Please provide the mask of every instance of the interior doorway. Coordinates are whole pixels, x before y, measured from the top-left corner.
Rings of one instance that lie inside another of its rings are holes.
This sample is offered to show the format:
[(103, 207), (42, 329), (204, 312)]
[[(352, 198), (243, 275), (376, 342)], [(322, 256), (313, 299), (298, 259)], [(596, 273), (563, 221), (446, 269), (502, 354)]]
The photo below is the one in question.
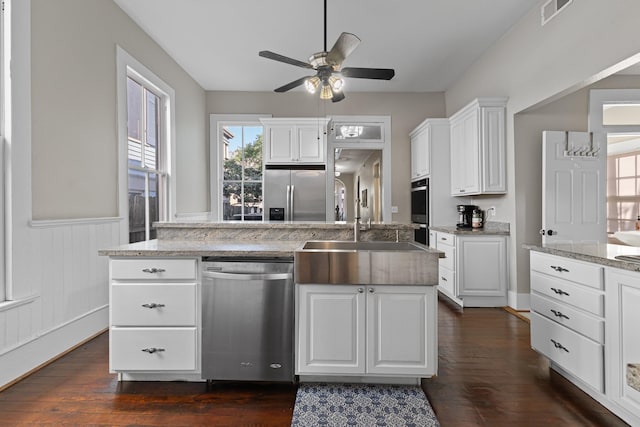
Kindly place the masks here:
[(335, 197), (335, 215), (334, 217), (335, 221), (345, 221), (346, 219), (345, 201), (346, 195), (346, 187), (342, 180), (336, 178), (334, 182), (335, 182), (335, 189), (334, 193)]

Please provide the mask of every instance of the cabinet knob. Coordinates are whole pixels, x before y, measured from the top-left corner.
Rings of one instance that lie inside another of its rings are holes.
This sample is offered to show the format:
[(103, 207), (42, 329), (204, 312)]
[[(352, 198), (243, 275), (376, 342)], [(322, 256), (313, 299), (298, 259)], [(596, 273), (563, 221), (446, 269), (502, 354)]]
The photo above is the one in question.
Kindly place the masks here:
[(364, 289), (363, 288), (359, 288), (357, 289), (358, 293), (363, 293), (364, 291)]
[(155, 348), (151, 347), (153, 348), (146, 348), (141, 350), (141, 351), (146, 352), (150, 354), (153, 354), (157, 352), (163, 352), (166, 350), (163, 348)]
[(446, 282), (448, 280), (443, 276), (442, 275), (441, 280)]
[(152, 274), (165, 272), (166, 270), (162, 268), (157, 268), (153, 267), (155, 268), (146, 268), (142, 270), (143, 272)]
[(165, 304), (159, 303), (145, 303), (147, 304), (142, 304), (142, 307), (149, 308), (149, 309), (160, 308), (165, 307)]
[(374, 288), (368, 288), (368, 292), (370, 293), (374, 293)]

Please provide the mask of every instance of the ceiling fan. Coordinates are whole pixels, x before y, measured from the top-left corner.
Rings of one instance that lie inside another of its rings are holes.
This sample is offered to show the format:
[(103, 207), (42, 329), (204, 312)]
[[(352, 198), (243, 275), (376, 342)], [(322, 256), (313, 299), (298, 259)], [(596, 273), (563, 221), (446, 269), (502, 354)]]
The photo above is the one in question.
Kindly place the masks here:
[(393, 78), (395, 74), (394, 69), (345, 67), (341, 69), (343, 61), (356, 49), (361, 40), (354, 34), (343, 32), (335, 43), (331, 50), (327, 52), (327, 0), (324, 0), (324, 51), (313, 54), (306, 63), (269, 51), (260, 51), (259, 56), (303, 68), (316, 70), (316, 75), (305, 76), (275, 89), (278, 93), (286, 92), (303, 84), (309, 92), (314, 93), (320, 88), (320, 99), (330, 99), (334, 102), (338, 102), (346, 98), (342, 89), (344, 85), (343, 77), (350, 78), (389, 80)]

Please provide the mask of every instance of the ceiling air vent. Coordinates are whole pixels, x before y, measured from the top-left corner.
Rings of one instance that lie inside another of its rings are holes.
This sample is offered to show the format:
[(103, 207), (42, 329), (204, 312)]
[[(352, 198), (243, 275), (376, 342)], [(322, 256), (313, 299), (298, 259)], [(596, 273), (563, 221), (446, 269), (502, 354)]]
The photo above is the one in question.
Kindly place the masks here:
[(573, 1), (571, 0), (547, 0), (541, 7), (541, 24), (544, 25), (557, 15)]

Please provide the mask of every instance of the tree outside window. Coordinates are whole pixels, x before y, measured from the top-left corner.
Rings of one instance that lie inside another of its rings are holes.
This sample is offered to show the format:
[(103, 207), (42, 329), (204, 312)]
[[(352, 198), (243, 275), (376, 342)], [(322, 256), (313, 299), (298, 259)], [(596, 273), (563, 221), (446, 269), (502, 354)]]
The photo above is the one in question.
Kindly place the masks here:
[(222, 195), (223, 199), (223, 220), (238, 220), (242, 221), (255, 220), (263, 220), (262, 150), (263, 144), (262, 126), (223, 126), (224, 147)]

